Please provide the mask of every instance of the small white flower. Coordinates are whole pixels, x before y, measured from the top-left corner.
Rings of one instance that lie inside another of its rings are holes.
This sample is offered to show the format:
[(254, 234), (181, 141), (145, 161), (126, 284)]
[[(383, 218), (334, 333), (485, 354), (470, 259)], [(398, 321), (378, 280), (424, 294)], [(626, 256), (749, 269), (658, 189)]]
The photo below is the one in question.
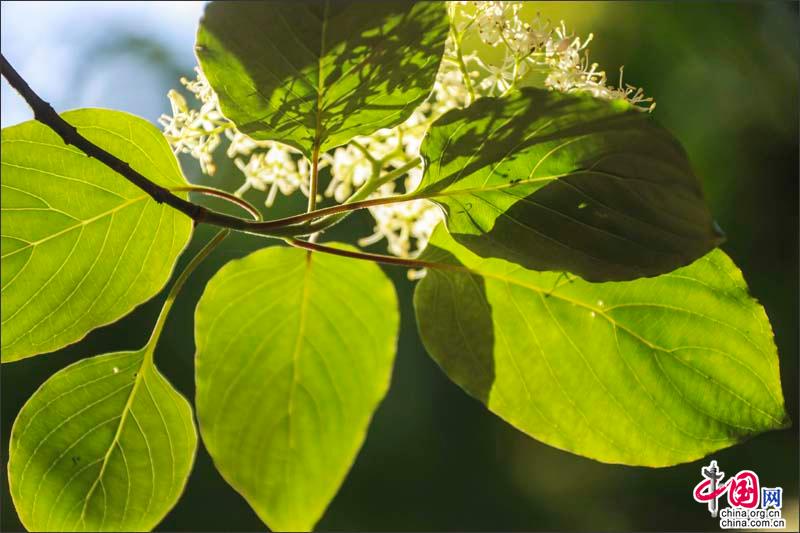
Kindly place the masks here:
[(324, 194), (327, 197), (334, 197), (337, 202), (342, 203), (359, 187), (365, 183), (372, 175), (372, 164), (361, 151), (349, 144), (348, 146), (336, 148), (332, 156), (328, 154), (323, 154), (322, 159), (330, 166), (332, 178)]
[(494, 46), (500, 43), (506, 23), (506, 12), (511, 3), (498, 1), (488, 1), (484, 2), (476, 2), (477, 8), (475, 19), (481, 39), (487, 44)]
[(460, 71), (458, 67), (448, 62), (443, 62), (435, 81), (431, 103), (431, 114), (435, 115), (439, 115), (453, 108), (464, 107), (469, 97)]
[(264, 141), (256, 140), (234, 128), (224, 130), (225, 136), (229, 139), (230, 143), (226, 153), (229, 158), (235, 158), (241, 155), (248, 156), (257, 149), (262, 148), (269, 148), (273, 143), (270, 141)]
[(485, 69), (488, 74), (480, 82), (478, 86), (486, 96), (494, 96), (497, 94), (501, 94), (508, 89), (513, 78), (513, 58), (507, 55), (507, 59), (511, 59), (511, 64), (507, 60), (500, 66), (490, 65), (486, 65)]
[(203, 104), (217, 101), (217, 97), (210, 84), (205, 76), (199, 66), (194, 68), (197, 75), (196, 79), (191, 81), (184, 77), (180, 79), (181, 83), (199, 99)]
[(236, 166), (241, 170), (245, 177), (245, 184), (236, 191), (236, 195), (241, 195), (250, 188), (262, 191), (268, 191), (265, 205), (272, 206), (279, 191), (284, 195), (290, 195), (299, 189), (304, 195), (308, 196), (309, 172), (308, 162), (302, 158), (295, 162), (289, 147), (272, 142), (268, 152), (254, 152), (247, 163), (237, 157), (235, 161)]

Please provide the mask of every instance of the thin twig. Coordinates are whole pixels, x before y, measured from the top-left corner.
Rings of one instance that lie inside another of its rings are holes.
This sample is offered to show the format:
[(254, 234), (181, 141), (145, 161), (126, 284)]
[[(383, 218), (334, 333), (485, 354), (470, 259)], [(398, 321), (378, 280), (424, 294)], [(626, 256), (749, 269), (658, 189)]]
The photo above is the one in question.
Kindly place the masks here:
[(170, 188), (171, 191), (180, 192), (195, 192), (220, 198), (237, 205), (253, 216), (253, 219), (259, 221), (263, 220), (259, 211), (249, 202), (239, 197), (225, 191), (210, 187), (193, 185), (186, 186)]
[(451, 32), (456, 52), (457, 63), (462, 75), (463, 81), (470, 99), (465, 103), (468, 105), (475, 100), (476, 97), (466, 64), (464, 60), (461, 48), (461, 37), (463, 33), (458, 35), (452, 25), (451, 28)]
[(364, 145), (359, 142), (355, 140), (352, 140), (348, 143), (360, 151), (364, 156), (372, 165), (373, 167), (381, 165), (379, 161), (375, 158)]
[(312, 168), (310, 178), (308, 202), (307, 213), (314, 212), (316, 209), (318, 182), (319, 161), (320, 157), (319, 150), (319, 143), (315, 142), (312, 158)]
[[(178, 277), (169, 292), (155, 325), (149, 341), (145, 347), (147, 356), (152, 360), (157, 343), (169, 313), (177, 297), (190, 275), (196, 268), (230, 233), (230, 229), (225, 228), (219, 231), (192, 259)], [(195, 186), (197, 187), (182, 187), (174, 190), (183, 190), (216, 196), (236, 204), (250, 213), (254, 220), (261, 220), (261, 213), (248, 202), (223, 191), (208, 187)]]
[(447, 270), (465, 273), (474, 274), (469, 269), (461, 265), (433, 262), (416, 259), (406, 258), (337, 248), (301, 240), (294, 238), (288, 238), (284, 240), (292, 246), (309, 250), (319, 252), (350, 258), (417, 269), (422, 268), (432, 268), (440, 270)]

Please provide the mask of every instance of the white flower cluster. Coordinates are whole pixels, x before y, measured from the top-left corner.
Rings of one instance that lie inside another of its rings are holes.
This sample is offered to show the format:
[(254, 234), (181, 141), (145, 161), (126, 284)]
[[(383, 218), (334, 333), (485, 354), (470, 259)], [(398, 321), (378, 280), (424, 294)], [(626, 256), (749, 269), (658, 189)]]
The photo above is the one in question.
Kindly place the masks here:
[(250, 188), (267, 192), (265, 204), (271, 207), (279, 191), (286, 196), (298, 190), (308, 196), (309, 182), (309, 164), (295, 149), (277, 142), (256, 140), (236, 129), (234, 124), (221, 114), (218, 98), (200, 69), (196, 66), (197, 78), (191, 81), (181, 77), (181, 83), (202, 103), (199, 110), (189, 108), (185, 98), (175, 90), (170, 90), (168, 94), (172, 109), (172, 116), (162, 115), (159, 121), (164, 126), (164, 134), (176, 153), (188, 153), (199, 161), (202, 171), (211, 176), (217, 170), (212, 155), (220, 144), (222, 133), (230, 142), (226, 154), (243, 173), (245, 180), (236, 195), (241, 195)]
[[(395, 179), (405, 178), (401, 188), (394, 180), (383, 183), (382, 177), (419, 159), (420, 146), (429, 125), (448, 110), (468, 106), (476, 97), (501, 95), (523, 84), (536, 84), (560, 92), (588, 92), (598, 98), (627, 100), (640, 109), (651, 111), (656, 104), (639, 89), (622, 83), (622, 69), (620, 73), (620, 87), (608, 86), (606, 75), (595, 63), (589, 63), (587, 47), (593, 36), (582, 39), (568, 32), (563, 22), (556, 26), (538, 16), (529, 21), (521, 20), (522, 2), (479, 1), (473, 2), (448, 2), (451, 25), (444, 56), (431, 95), (402, 125), (353, 139), (351, 143), (320, 155), (319, 168), (328, 168), (331, 178), (322, 195), (342, 204), (360, 188), (375, 189), (368, 198), (384, 197), (413, 191), (421, 181), (422, 169), (417, 166)], [(257, 141), (239, 131), (220, 112), (218, 98), (198, 67), (197, 80), (180, 80), (201, 104), (200, 110), (190, 109), (185, 99), (174, 90), (168, 94), (172, 107), (172, 116), (161, 116), (164, 133), (176, 152), (188, 153), (199, 160), (203, 173), (214, 174), (213, 153), (220, 143), (222, 133), (230, 142), (226, 154), (244, 174), (244, 183), (236, 195), (252, 189), (266, 192), (265, 204), (271, 207), (278, 193), (289, 195), (299, 190), (305, 195), (309, 195), (310, 163), (293, 148), (271, 141)], [(404, 257), (417, 255), (425, 246), (434, 228), (443, 217), (440, 207), (426, 200), (419, 199), (370, 207), (369, 211), (375, 219), (374, 234), (359, 240), (361, 247), (386, 239), (389, 252)], [(482, 59), (477, 50), (463, 50), (462, 42), (472, 32), (488, 45), (505, 49), (502, 62), (494, 65)]]
[(466, 63), (477, 68), (473, 75), (480, 78), (478, 87), (483, 95), (501, 94), (524, 82), (530, 73), (545, 73), (544, 87), (562, 92), (587, 92), (598, 98), (609, 99), (625, 99), (641, 110), (652, 111), (655, 107), (653, 99), (645, 96), (643, 90), (628, 84), (623, 85), (621, 68), (619, 87), (609, 86), (605, 71), (598, 71), (598, 63), (590, 63), (588, 47), (594, 36), (590, 33), (584, 40), (567, 31), (563, 20), (556, 27), (538, 14), (531, 21), (525, 21), (521, 18), (522, 2), (482, 1), (466, 2), (451, 2), (450, 9), (456, 34), (459, 38), (475, 27), (481, 40), (489, 46), (504, 48), (504, 59), (500, 65), (488, 65), (476, 54), (464, 57)]

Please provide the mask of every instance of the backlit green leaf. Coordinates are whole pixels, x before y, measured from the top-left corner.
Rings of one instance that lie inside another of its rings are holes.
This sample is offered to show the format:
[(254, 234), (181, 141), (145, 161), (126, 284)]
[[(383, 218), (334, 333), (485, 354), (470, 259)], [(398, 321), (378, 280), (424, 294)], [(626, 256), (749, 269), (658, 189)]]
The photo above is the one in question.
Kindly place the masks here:
[(365, 437), (370, 418), (388, 389), (396, 346), (399, 319), (394, 286), (375, 264), (283, 247), (270, 247), (225, 265), (209, 283), (197, 307), (195, 320), (197, 405), (198, 422), (204, 442), (222, 476), (243, 495), (262, 520), (273, 530), (311, 530), (341, 485)]
[(415, 196), (433, 199), (445, 209), (447, 228), (456, 240), (481, 256), (505, 259), (535, 270), (571, 271), (590, 281), (624, 280), (657, 275), (687, 264), (711, 250), (720, 241), (698, 183), (678, 142), (648, 116), (622, 101), (613, 102), (534, 89), (524, 89), (506, 98), (483, 98), (464, 110), (452, 110), (433, 124), (420, 150), (426, 162), (424, 178)]
[(740, 271), (723, 252), (717, 249), (686, 267), (661, 276), (626, 282), (591, 283), (557, 274), (530, 271), (503, 260), (480, 258), (453, 241), (441, 225), (436, 231), (423, 258), (449, 265), (449, 269), (430, 268), (416, 289), (414, 301), (420, 333), (427, 350), (452, 380), (518, 429), (549, 445), (605, 462), (635, 465), (662, 466), (691, 461), (767, 430), (784, 427), (789, 423), (781, 390), (777, 353), (769, 321), (762, 307), (750, 297)]
[[(170, 277), (175, 261), (191, 235), (191, 219), (169, 207), (155, 203), (148, 195), (104, 165), (66, 144), (52, 130), (34, 120), (2, 130), (2, 229), (1, 252), (2, 308), (2, 362), (9, 362), (60, 348), (84, 337), (91, 330), (119, 319), (138, 305), (154, 296)], [(168, 187), (187, 186), (173, 154), (160, 132), (145, 120), (122, 112), (98, 109), (83, 109), (62, 114), (85, 137), (123, 160), (156, 183)]]
[(82, 360), (54, 374), (27, 402), (16, 419), (12, 430), (8, 471), (11, 494), (20, 520), (29, 531), (148, 531), (159, 523), (180, 497), (192, 467), (197, 441), (190, 404), (160, 374), (144, 350), (102, 355)]
[(322, 152), (345, 143), (354, 137), (402, 123), (431, 91), (443, 51), (449, 25), (444, 2), (366, 1), (337, 1), (320, 0), (305, 2), (213, 2), (207, 7), (198, 32), (196, 49), (203, 71), (218, 95), (222, 111), (243, 132), (255, 138), (275, 140), (294, 146), (311, 159), (316, 146)]

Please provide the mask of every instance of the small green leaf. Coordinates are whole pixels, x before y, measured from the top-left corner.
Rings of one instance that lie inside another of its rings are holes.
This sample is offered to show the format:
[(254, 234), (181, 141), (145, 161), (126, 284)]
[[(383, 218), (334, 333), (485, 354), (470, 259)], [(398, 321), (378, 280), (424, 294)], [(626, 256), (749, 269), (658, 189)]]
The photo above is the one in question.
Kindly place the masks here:
[(399, 325), (398, 306), (393, 285), (375, 264), (283, 247), (269, 247), (227, 264), (212, 278), (198, 304), (195, 316), (197, 411), (203, 441), (223, 477), (242, 494), (263, 521), (273, 530), (292, 531), (312, 529), (343, 481), (363, 441), (373, 412), (388, 391)]
[(414, 301), (421, 338), (430, 354), (454, 382), (516, 428), (549, 445), (604, 462), (651, 466), (662, 466), (691, 461), (767, 430), (785, 427), (789, 422), (782, 395), (777, 354), (769, 321), (763, 308), (749, 296), (740, 271), (723, 252), (717, 249), (690, 265), (659, 277), (625, 282), (591, 283), (555, 273), (529, 271), (503, 260), (480, 258), (455, 242), (440, 225), (422, 258), (444, 264), (443, 268), (431, 268), (416, 289)]
[(359, 1), (354, 2), (318, 0), (306, 2), (213, 2), (207, 7), (198, 32), (196, 50), (204, 73), (219, 96), (222, 111), (243, 132), (257, 139), (276, 140), (296, 147), (311, 159), (316, 148), (323, 152), (347, 142), (352, 138), (402, 123), (431, 91), (443, 52), (449, 26), (445, 5), (441, 2)]
[(452, 110), (434, 123), (420, 149), (426, 163), (424, 177), (415, 197), (431, 198), (445, 209), (447, 228), (456, 240), (481, 256), (505, 259), (535, 270), (571, 271), (590, 281), (624, 280), (657, 275), (687, 264), (714, 248), (720, 241), (697, 180), (679, 143), (648, 116), (622, 101), (615, 102), (526, 88), (507, 98), (483, 98), (464, 110)]
[(28, 401), (19, 414), (12, 429), (8, 470), (10, 490), (20, 520), (29, 531), (146, 531), (155, 527), (180, 498), (192, 467), (197, 441), (190, 405), (157, 370), (145, 350), (108, 354), (84, 359), (54, 374)]
[[(81, 339), (91, 330), (119, 319), (138, 305), (154, 296), (169, 278), (177, 258), (191, 236), (191, 219), (167, 206), (155, 203), (147, 194), (104, 165), (66, 144), (52, 130), (34, 120), (2, 130), (2, 238), (0, 242), (2, 293), (2, 362), (7, 362), (58, 349)], [(85, 109), (63, 113), (63, 117), (93, 142), (129, 163), (132, 167), (164, 187), (187, 186), (173, 154), (160, 132), (145, 120), (122, 112), (98, 109)]]

